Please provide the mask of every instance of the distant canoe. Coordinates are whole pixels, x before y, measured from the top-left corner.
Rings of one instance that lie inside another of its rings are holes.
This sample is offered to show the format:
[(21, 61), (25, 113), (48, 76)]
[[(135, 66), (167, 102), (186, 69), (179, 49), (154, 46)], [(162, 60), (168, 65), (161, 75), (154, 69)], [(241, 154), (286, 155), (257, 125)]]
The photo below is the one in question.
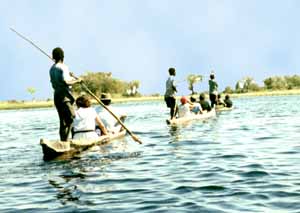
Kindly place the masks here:
[(166, 120), (167, 124), (174, 125), (179, 124), (183, 124), (191, 121), (198, 120), (205, 120), (209, 118), (214, 117), (216, 116), (216, 112), (213, 108), (211, 111), (203, 113), (203, 114), (192, 115), (187, 117), (178, 118), (170, 120)]
[(108, 143), (113, 140), (118, 138), (123, 137), (126, 135), (126, 131), (124, 130), (118, 133), (105, 136), (101, 136), (96, 140), (89, 140), (91, 141), (83, 140), (72, 140), (67, 142), (63, 142), (58, 140), (54, 141), (50, 141), (42, 139), (40, 140), (40, 144), (42, 147), (43, 152), (45, 160), (49, 160), (65, 154), (71, 155), (75, 153), (79, 153), (93, 146), (98, 145), (103, 145)]
[(217, 112), (224, 111), (229, 111), (233, 109), (235, 107), (227, 107), (221, 106), (217, 106), (216, 109)]

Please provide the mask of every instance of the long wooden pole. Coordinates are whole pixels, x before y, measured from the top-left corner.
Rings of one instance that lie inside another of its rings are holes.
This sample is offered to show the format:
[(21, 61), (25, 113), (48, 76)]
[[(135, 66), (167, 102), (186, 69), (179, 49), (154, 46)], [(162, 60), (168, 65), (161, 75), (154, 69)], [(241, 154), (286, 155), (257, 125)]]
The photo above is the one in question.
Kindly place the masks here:
[[(105, 106), (97, 96), (91, 92), (84, 82), (81, 82), (81, 84), (84, 88), (98, 103), (112, 115), (125, 130), (130, 134), (134, 141), (139, 142), (137, 143), (142, 144), (141, 140), (128, 129), (124, 124), (109, 108)], [(19, 36), (28, 42), (32, 45), (49, 58), (53, 61), (54, 61), (53, 58), (44, 51), (30, 40), (12, 28), (9, 28)], [(73, 77), (78, 79), (77, 77), (72, 74)]]

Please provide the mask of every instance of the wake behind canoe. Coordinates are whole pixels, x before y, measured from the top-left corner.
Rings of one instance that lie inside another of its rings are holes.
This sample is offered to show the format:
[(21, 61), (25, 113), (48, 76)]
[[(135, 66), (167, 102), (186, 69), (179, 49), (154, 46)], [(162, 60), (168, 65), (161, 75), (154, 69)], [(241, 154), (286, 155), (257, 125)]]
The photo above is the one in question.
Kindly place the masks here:
[(208, 112), (201, 114), (193, 115), (186, 117), (178, 118), (170, 120), (166, 120), (167, 124), (171, 125), (182, 124), (195, 120), (199, 120), (198, 121), (207, 119), (213, 117), (217, 116), (216, 115), (216, 111), (214, 109), (209, 112)]
[(58, 141), (59, 140), (54, 141), (50, 141), (42, 139), (40, 140), (40, 144), (42, 147), (44, 158), (44, 160), (50, 160), (62, 155), (68, 154), (71, 155), (74, 153), (79, 153), (93, 146), (98, 145), (102, 145), (106, 144), (115, 139), (123, 137), (126, 135), (126, 130), (124, 130), (117, 133), (106, 136), (101, 136), (96, 140), (74, 140), (66, 142)]

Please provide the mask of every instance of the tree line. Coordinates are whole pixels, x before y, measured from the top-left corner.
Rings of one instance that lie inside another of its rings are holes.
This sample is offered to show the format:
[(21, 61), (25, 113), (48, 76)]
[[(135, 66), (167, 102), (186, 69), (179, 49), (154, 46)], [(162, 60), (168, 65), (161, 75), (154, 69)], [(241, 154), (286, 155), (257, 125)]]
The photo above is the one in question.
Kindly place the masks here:
[[(79, 77), (83, 79), (83, 80), (86, 85), (92, 92), (98, 96), (102, 93), (107, 93), (116, 94), (127, 97), (130, 96), (140, 96), (140, 94), (138, 90), (140, 86), (140, 82), (138, 80), (134, 80), (129, 82), (121, 80), (118, 79), (113, 77), (111, 72), (87, 72)], [(73, 87), (73, 92), (79, 94), (83, 91), (79, 83)]]
[(290, 76), (275, 76), (269, 77), (263, 80), (263, 86), (259, 86), (252, 77), (246, 77), (240, 80), (235, 84), (235, 88), (233, 89), (230, 87), (226, 87), (224, 91), (226, 93), (241, 93), (254, 92), (268, 90), (284, 90), (299, 89), (300, 87), (300, 76), (298, 75), (294, 75)]
[[(223, 92), (226, 93), (241, 93), (254, 92), (268, 90), (284, 90), (299, 89), (300, 87), (300, 76), (298, 75), (295, 75), (291, 76), (274, 76), (266, 78), (263, 82), (264, 83), (263, 87), (256, 83), (256, 82), (253, 78), (248, 76), (236, 82), (235, 87), (236, 88), (232, 88), (228, 85)], [(194, 88), (195, 84), (199, 83), (204, 80), (202, 75), (191, 74), (187, 76), (188, 88), (191, 92), (191, 94), (195, 94)]]
[[(116, 94), (119, 96), (129, 97), (133, 97), (142, 96), (139, 92), (140, 82), (137, 80), (133, 80), (128, 82), (114, 78), (111, 72), (87, 72), (80, 76), (91, 91), (98, 96), (102, 93), (107, 93)], [(291, 76), (274, 76), (266, 78), (263, 82), (265, 84), (262, 86), (258, 85), (252, 77), (245, 77), (241, 80), (237, 81), (234, 88), (228, 86), (224, 89), (223, 93), (241, 93), (254, 92), (268, 90), (283, 90), (300, 89), (300, 75), (293, 75)], [(192, 95), (197, 93), (194, 89), (195, 84), (202, 82), (204, 78), (204, 76), (197, 74), (189, 74), (186, 79), (188, 84), (188, 88), (191, 92)], [(31, 95), (34, 101), (34, 95), (37, 90), (33, 87), (29, 87), (25, 90)], [(80, 94), (82, 90), (81, 86), (78, 84), (73, 86), (73, 90), (75, 94)], [(161, 94), (155, 94), (155, 96), (159, 96)]]

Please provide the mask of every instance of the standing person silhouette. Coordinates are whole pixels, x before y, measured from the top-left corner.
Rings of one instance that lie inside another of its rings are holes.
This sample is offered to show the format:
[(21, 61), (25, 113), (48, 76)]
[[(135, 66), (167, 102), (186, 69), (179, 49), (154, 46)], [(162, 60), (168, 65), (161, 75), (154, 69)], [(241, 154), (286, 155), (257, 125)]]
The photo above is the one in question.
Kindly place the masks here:
[(213, 72), (210, 74), (209, 87), (209, 96), (211, 104), (211, 107), (214, 108), (214, 107), (217, 103), (218, 87), (218, 85), (216, 81), (215, 80), (215, 76)]
[(73, 120), (75, 117), (75, 112), (73, 106), (74, 98), (71, 92), (71, 85), (81, 82), (82, 80), (71, 77), (71, 73), (66, 65), (63, 63), (64, 59), (64, 51), (59, 47), (52, 50), (52, 57), (55, 63), (51, 67), (49, 72), (50, 76), (51, 83), (54, 90), (54, 103), (59, 116), (60, 123), (59, 132), (61, 141), (67, 141), (72, 127)]
[(175, 68), (169, 68), (168, 73), (169, 71), (169, 76), (166, 82), (166, 91), (164, 97), (164, 99), (168, 108), (170, 108), (170, 119), (172, 120), (175, 116), (177, 113), (176, 98), (176, 94), (177, 90), (174, 78), (176, 74), (176, 72)]

